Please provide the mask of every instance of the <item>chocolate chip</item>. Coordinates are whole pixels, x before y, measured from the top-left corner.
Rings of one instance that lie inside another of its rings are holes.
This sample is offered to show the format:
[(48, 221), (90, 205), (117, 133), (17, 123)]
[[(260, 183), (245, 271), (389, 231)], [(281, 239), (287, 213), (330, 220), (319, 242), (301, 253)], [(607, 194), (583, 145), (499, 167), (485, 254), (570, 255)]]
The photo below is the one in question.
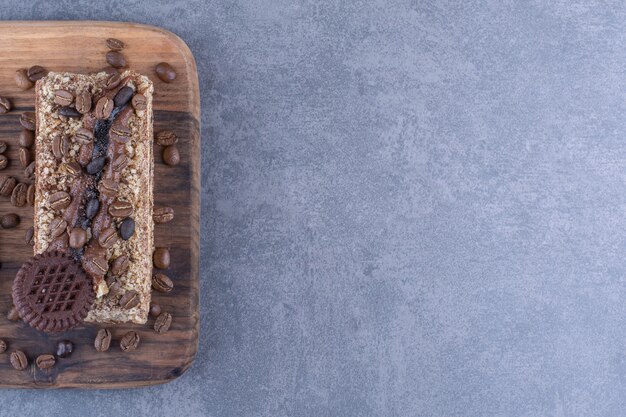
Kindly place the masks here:
[(104, 248), (111, 248), (118, 240), (118, 236), (117, 232), (114, 227), (109, 227), (109, 228), (102, 230), (98, 238), (98, 243)]
[(173, 288), (174, 285), (172, 280), (166, 275), (161, 273), (158, 273), (153, 276), (152, 281), (152, 287), (156, 290), (160, 292), (165, 293), (170, 292)]
[(50, 223), (50, 232), (52, 236), (53, 237), (57, 237), (62, 235), (66, 231), (67, 227), (67, 223), (64, 219), (60, 218), (54, 218)]
[(35, 194), (36, 188), (34, 184), (30, 184), (27, 191), (27, 202), (29, 206), (34, 206), (35, 200)]
[(123, 255), (121, 255), (113, 261), (110, 269), (112, 274), (118, 276), (119, 276), (125, 273), (128, 269), (129, 265), (129, 261), (127, 256)]
[(71, 341), (67, 340), (63, 340), (59, 342), (58, 341), (56, 352), (57, 357), (62, 358), (66, 358), (70, 356), (73, 350), (73, 344)]
[(158, 303), (154, 302), (153, 301), (150, 305), (149, 314), (150, 316), (157, 317), (160, 315), (162, 310), (160, 305)]
[(112, 70), (107, 78), (104, 83), (104, 88), (108, 90), (112, 89), (116, 87), (120, 84), (121, 80), (121, 77), (119, 73), (118, 73), (114, 70)]
[(76, 108), (72, 107), (62, 107), (58, 109), (58, 114), (61, 116), (72, 118), (78, 118), (82, 116), (82, 115)]
[(108, 64), (115, 68), (122, 68), (126, 66), (126, 60), (124, 56), (121, 52), (117, 51), (109, 51), (106, 55), (106, 60)]
[(175, 145), (171, 145), (173, 146), (168, 146), (164, 149), (163, 154), (163, 160), (167, 165), (171, 166), (175, 166), (179, 164), (180, 162), (180, 155), (178, 149)]
[(9, 160), (5, 155), (0, 154), (0, 170), (2, 170), (6, 168), (8, 166)]
[(69, 245), (71, 248), (78, 249), (82, 248), (86, 244), (87, 240), (87, 233), (84, 229), (80, 228), (73, 228), (69, 235)]
[(127, 240), (131, 238), (133, 236), (135, 229), (135, 222), (132, 218), (128, 217), (121, 222), (119, 229), (120, 236), (123, 240)]
[(109, 98), (105, 96), (99, 99), (96, 104), (95, 111), (95, 116), (99, 119), (108, 119), (114, 107), (113, 101)]
[(122, 41), (114, 38), (110, 38), (106, 40), (106, 44), (108, 48), (114, 51), (118, 51), (124, 49), (125, 45)]
[(169, 146), (178, 143), (178, 138), (176, 134), (172, 131), (170, 130), (166, 130), (158, 132), (155, 136), (157, 144), (163, 146)]
[(13, 213), (8, 214), (4, 215), (0, 218), (0, 226), (5, 229), (10, 229), (15, 227), (20, 223), (20, 219), (18, 215)]
[(74, 95), (70, 92), (66, 90), (59, 89), (54, 92), (54, 97), (53, 102), (61, 106), (69, 106), (73, 103), (74, 99)]
[(26, 369), (28, 365), (28, 361), (26, 356), (24, 352), (20, 350), (15, 350), (17, 351), (12, 352), (10, 356), (10, 362), (14, 369), (19, 370), (24, 370)]
[(42, 78), (48, 74), (48, 69), (47, 71), (44, 67), (37, 65), (33, 66), (31, 66), (27, 71), (27, 75), (29, 79), (33, 82), (34, 82)]
[(123, 86), (118, 92), (115, 96), (114, 99), (114, 103), (115, 107), (120, 107), (126, 105), (131, 99), (134, 93), (134, 91), (131, 87), (127, 86)]
[(131, 103), (134, 109), (138, 111), (142, 111), (147, 109), (147, 101), (146, 97), (142, 94), (135, 94), (132, 99)]
[(88, 165), (87, 163), (86, 169), (87, 173), (91, 175), (95, 175), (99, 173), (103, 169), (106, 162), (106, 157), (102, 157), (96, 158), (92, 160)]
[(15, 82), (17, 86), (20, 90), (27, 90), (33, 87), (34, 86), (34, 82), (29, 79), (26, 69), (20, 69), (16, 71), (15, 76)]
[[(34, 131), (36, 127), (36, 117), (34, 112), (23, 112), (20, 116), (20, 123), (24, 128), (29, 130)], [(1, 105), (0, 108), (1, 110)]]
[(85, 128), (81, 128), (76, 131), (74, 138), (77, 141), (81, 143), (89, 143), (93, 142), (94, 138), (94, 132), (90, 130)]
[(50, 369), (55, 366), (56, 361), (54, 356), (50, 354), (45, 354), (38, 356), (36, 359), (36, 364), (39, 369), (44, 370)]
[(160, 63), (155, 66), (155, 71), (157, 75), (163, 82), (168, 83), (173, 82), (176, 78), (176, 73), (174, 69), (170, 64), (163, 62)]
[(27, 192), (28, 186), (23, 183), (18, 183), (14, 189), (11, 196), (11, 204), (16, 207), (22, 207), (26, 205), (27, 197)]
[(121, 350), (125, 352), (134, 351), (138, 347), (140, 340), (139, 335), (134, 331), (130, 331), (123, 336), (120, 342), (120, 346)]
[(168, 331), (171, 325), (172, 319), (172, 317), (170, 313), (165, 312), (158, 316), (156, 320), (155, 319), (154, 328), (155, 332), (160, 334), (164, 333)]
[(116, 200), (111, 203), (108, 209), (109, 214), (114, 217), (124, 218), (129, 216), (133, 214), (133, 205), (129, 202), (121, 200)]
[(33, 180), (35, 178), (36, 162), (37, 161), (33, 161), (25, 168), (24, 173), (25, 177), (29, 180)]
[(174, 209), (170, 207), (164, 206), (156, 206), (153, 211), (153, 218), (154, 222), (159, 224), (166, 223), (174, 219)]
[(124, 309), (130, 309), (135, 307), (140, 304), (140, 299), (139, 295), (136, 291), (132, 290), (130, 290), (125, 293), (122, 297), (119, 302), (120, 306)]
[(0, 97), (0, 114), (5, 114), (9, 112), (12, 108), (12, 104), (11, 103), (8, 99), (4, 97)]
[(34, 245), (34, 227), (30, 227), (26, 230), (24, 239), (26, 244), (32, 246)]
[(100, 204), (98, 199), (97, 198), (93, 198), (88, 201), (88, 202), (86, 206), (86, 217), (89, 219), (93, 219), (93, 218), (97, 213), (99, 209)]
[(92, 95), (86, 90), (76, 95), (75, 104), (76, 110), (82, 114), (85, 114), (89, 112), (92, 106)]
[(29, 148), (33, 145), (34, 141), (34, 132), (29, 130), (23, 129), (22, 129), (19, 136), (18, 142), (19, 146)]
[(71, 202), (71, 196), (66, 192), (62, 191), (58, 191), (49, 196), (49, 203), (52, 208), (56, 210), (60, 210), (66, 208)]
[(16, 179), (10, 176), (4, 175), (0, 175), (0, 195), (6, 197), (10, 196), (17, 183)]
[(59, 162), (63, 157), (67, 155), (69, 150), (69, 137), (66, 135), (56, 135), (53, 139), (52, 148), (53, 154)]
[(22, 168), (26, 168), (30, 163), (31, 161), (31, 157), (30, 152), (28, 148), (21, 147), (18, 152), (20, 164)]
[(104, 328), (99, 330), (94, 341), (94, 346), (96, 350), (100, 352), (104, 352), (109, 349), (112, 338), (111, 332), (108, 329)]

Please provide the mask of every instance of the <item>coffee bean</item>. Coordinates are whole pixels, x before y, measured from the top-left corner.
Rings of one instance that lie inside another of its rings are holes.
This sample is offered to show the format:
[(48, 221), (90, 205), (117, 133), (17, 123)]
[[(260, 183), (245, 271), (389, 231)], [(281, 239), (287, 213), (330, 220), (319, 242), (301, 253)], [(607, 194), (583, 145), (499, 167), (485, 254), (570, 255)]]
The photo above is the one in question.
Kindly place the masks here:
[(117, 156), (111, 164), (113, 171), (117, 172), (121, 172), (127, 167), (130, 162), (130, 158), (124, 154), (119, 154), (121, 155)]
[(27, 70), (25, 69), (21, 69), (16, 71), (15, 76), (15, 80), (17, 87), (21, 90), (27, 90), (33, 87), (35, 83), (28, 78)]
[(42, 78), (48, 74), (48, 71), (44, 68), (38, 65), (37, 65), (30, 67), (27, 71), (27, 75), (29, 79), (33, 82), (34, 82)]
[(100, 193), (108, 197), (114, 197), (117, 195), (119, 188), (119, 183), (116, 182), (112, 180), (101, 180), (99, 184), (98, 189)]
[(17, 351), (12, 352), (10, 356), (10, 362), (14, 369), (19, 370), (24, 370), (26, 369), (28, 365), (28, 361), (26, 356), (24, 352), (20, 350), (15, 350)]
[(23, 129), (22, 129), (19, 136), (18, 142), (19, 146), (29, 148), (33, 145), (34, 141), (34, 132), (29, 130)]
[(1, 155), (0, 153), (0, 170), (1, 170), (5, 169), (8, 165), (9, 160), (5, 155)]
[(153, 301), (150, 305), (149, 314), (150, 316), (157, 317), (161, 314), (161, 307), (158, 303), (154, 302)]
[(16, 308), (14, 307), (12, 307), (7, 314), (7, 319), (14, 322), (20, 320), (20, 317), (18, 312)]
[(29, 206), (34, 206), (35, 202), (35, 194), (36, 188), (34, 184), (30, 184), (27, 190), (27, 202)]
[(57, 191), (49, 196), (49, 203), (52, 208), (56, 210), (60, 210), (66, 208), (71, 202), (71, 196), (67, 192), (61, 191)]
[(63, 107), (59, 108), (58, 113), (61, 117), (62, 116), (70, 118), (78, 118), (82, 117), (82, 114), (77, 110), (73, 107)]
[(129, 261), (127, 256), (126, 255), (122, 255), (117, 258), (113, 261), (110, 269), (112, 274), (118, 276), (119, 276), (125, 273), (128, 269), (129, 265)]
[(0, 226), (5, 229), (8, 229), (16, 227), (20, 222), (20, 219), (18, 215), (13, 213), (8, 214), (4, 215), (0, 218)]
[(133, 207), (131, 203), (126, 201), (115, 199), (111, 204), (108, 209), (109, 214), (114, 217), (125, 218), (133, 214)]
[(119, 302), (120, 306), (124, 309), (130, 309), (135, 307), (140, 304), (140, 299), (139, 295), (136, 291), (132, 290), (130, 290), (125, 293), (122, 297)]
[(53, 237), (57, 237), (62, 235), (66, 231), (67, 227), (67, 223), (64, 219), (60, 218), (54, 218), (50, 223), (50, 232), (52, 236)]
[(36, 359), (36, 363), (37, 367), (41, 370), (45, 370), (50, 369), (55, 365), (56, 361), (54, 356), (50, 354), (45, 354), (38, 356)]
[(34, 245), (34, 227), (30, 227), (26, 230), (25, 234), (25, 238), (24, 239), (26, 244), (32, 246)]
[(18, 183), (14, 189), (11, 196), (11, 204), (16, 207), (22, 207), (26, 205), (27, 193), (28, 186), (23, 183)]
[[(23, 112), (20, 116), (20, 124), (26, 129), (32, 131), (34, 131), (36, 127), (36, 117), (34, 112)], [(0, 109), (1, 111), (1, 107), (0, 105)]]
[(80, 143), (89, 143), (93, 142), (94, 138), (94, 132), (88, 129), (84, 128), (81, 128), (77, 130), (75, 134), (74, 139)]
[(174, 69), (170, 64), (163, 62), (160, 63), (155, 66), (155, 71), (157, 75), (163, 82), (168, 83), (173, 82), (176, 78), (176, 73)]
[(90, 255), (86, 253), (83, 257), (83, 267), (89, 276), (102, 278), (107, 273), (108, 269), (108, 263), (104, 256), (96, 255)]
[(135, 94), (132, 99), (131, 103), (134, 109), (138, 111), (142, 111), (147, 109), (147, 101), (146, 97), (142, 94)]
[(114, 107), (113, 101), (109, 98), (105, 96), (105, 97), (100, 98), (96, 104), (95, 111), (95, 116), (99, 119), (108, 119)]
[(69, 106), (73, 103), (74, 99), (74, 95), (70, 92), (66, 90), (59, 89), (54, 92), (54, 97), (53, 102), (61, 106)]
[(118, 240), (118, 236), (117, 231), (112, 226), (101, 231), (98, 239), (98, 243), (104, 248), (110, 249)]
[(69, 247), (68, 240), (68, 235), (65, 233), (60, 236), (54, 239), (49, 245), (47, 249), (47, 251), (51, 251), (56, 250), (63, 252), (67, 251)]
[(132, 133), (130, 129), (126, 127), (122, 126), (112, 126), (109, 133), (109, 138), (116, 142), (123, 144), (127, 143), (130, 139), (131, 133)]
[(155, 319), (154, 328), (155, 332), (161, 334), (167, 332), (169, 329), (172, 321), (172, 317), (170, 313), (165, 312), (158, 316), (156, 320)]
[(82, 168), (78, 162), (72, 161), (73, 162), (65, 163), (61, 166), (61, 170), (71, 176), (75, 177), (79, 176), (82, 172)]
[(140, 340), (139, 336), (136, 332), (132, 331), (125, 334), (122, 338), (120, 342), (120, 346), (121, 350), (125, 352), (134, 351), (138, 347)]
[(26, 179), (30, 180), (34, 180), (35, 177), (36, 163), (37, 162), (33, 161), (25, 168), (24, 173)]
[(13, 190), (17, 183), (16, 179), (10, 176), (2, 175), (0, 175), (0, 195), (6, 197), (10, 196)]
[(85, 167), (91, 160), (93, 154), (93, 150), (94, 146), (93, 143), (84, 143), (86, 144), (82, 144), (80, 148), (79, 153), (77, 160), (81, 166)]
[(84, 90), (76, 96), (76, 100), (75, 104), (76, 110), (82, 114), (85, 114), (89, 112), (92, 106), (92, 96), (88, 90)]
[(0, 97), (0, 114), (5, 114), (9, 112), (12, 108), (12, 104), (11, 103), (8, 99), (4, 97)]
[(109, 298), (115, 298), (121, 295), (123, 291), (122, 287), (120, 282), (116, 280), (113, 281), (107, 284), (109, 292), (108, 293)]
[(86, 169), (87, 173), (91, 175), (95, 175), (99, 173), (103, 169), (105, 164), (106, 164), (106, 157), (102, 157), (96, 158), (92, 160), (88, 165), (87, 163)]
[(109, 51), (106, 55), (106, 60), (108, 64), (115, 68), (122, 68), (126, 66), (126, 60), (124, 56), (121, 52), (117, 51)]
[(166, 275), (161, 273), (156, 273), (152, 279), (152, 287), (156, 290), (160, 292), (165, 293), (170, 292), (173, 288), (174, 285), (172, 280)]
[(179, 164), (180, 162), (180, 155), (178, 149), (175, 145), (171, 145), (173, 146), (168, 146), (164, 149), (163, 154), (163, 160), (167, 165), (171, 166), (175, 166)]
[(0, 353), (4, 353), (7, 349), (7, 344), (4, 340), (0, 339)]
[(134, 93), (134, 91), (131, 87), (127, 86), (123, 86), (118, 92), (115, 96), (114, 99), (114, 103), (115, 107), (121, 107), (127, 104), (131, 99)]
[(88, 202), (86, 206), (86, 217), (89, 219), (93, 219), (93, 218), (97, 213), (99, 209), (99, 201), (97, 198), (93, 198), (88, 201)]
[(178, 143), (178, 138), (176, 134), (172, 131), (170, 130), (165, 130), (159, 132), (155, 135), (157, 144), (163, 146), (170, 146), (175, 144)]
[(114, 38), (110, 38), (106, 40), (106, 44), (108, 48), (114, 51), (118, 51), (124, 49), (125, 45), (122, 41)]
[(108, 90), (112, 89), (116, 87), (120, 84), (121, 80), (121, 75), (114, 70), (111, 70), (108, 77), (107, 78), (104, 83), (104, 88)]
[(8, 147), (8, 144), (4, 141), (0, 141), (0, 154), (1, 154), (5, 153)]
[(153, 211), (153, 218), (154, 222), (159, 224), (166, 223), (174, 219), (174, 209), (170, 207), (164, 206), (156, 206)]
[(56, 135), (53, 139), (52, 148), (53, 154), (59, 162), (63, 157), (67, 155), (69, 151), (69, 137), (66, 135)]
[(30, 152), (28, 148), (21, 147), (19, 150), (19, 158), (20, 164), (22, 168), (26, 168), (30, 163), (31, 161), (31, 157)]
[(119, 230), (120, 236), (123, 240), (127, 240), (131, 238), (133, 236), (135, 229), (135, 222), (133, 218), (129, 217), (128, 217), (122, 221), (119, 227)]
[(109, 349), (112, 337), (111, 333), (107, 328), (103, 328), (98, 331), (95, 339), (94, 344), (95, 349), (100, 352), (104, 352)]
[(63, 341), (59, 341), (57, 345), (56, 352), (57, 357), (62, 358), (66, 358), (70, 356), (73, 351), (73, 344), (71, 341), (67, 340), (61, 340)]
[(153, 254), (153, 261), (155, 266), (160, 269), (165, 269), (169, 268), (170, 262), (170, 253), (168, 249), (163, 247), (158, 247), (160, 248), (156, 248)]
[(84, 229), (80, 228), (73, 228), (70, 233), (69, 238), (69, 245), (71, 248), (78, 249), (82, 248), (86, 244), (87, 240), (87, 233)]

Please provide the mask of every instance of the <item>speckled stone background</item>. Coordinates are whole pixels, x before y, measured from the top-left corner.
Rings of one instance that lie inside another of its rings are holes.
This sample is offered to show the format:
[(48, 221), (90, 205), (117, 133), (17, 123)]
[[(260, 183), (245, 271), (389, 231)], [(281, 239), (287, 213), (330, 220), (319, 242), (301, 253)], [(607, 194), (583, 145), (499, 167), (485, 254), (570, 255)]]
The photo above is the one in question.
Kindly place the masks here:
[(626, 9), (622, 2), (589, 1), (304, 1), (300, 0), (34, 1), (2, 1), (1, 19), (92, 19), (133, 21), (162, 26), (175, 32), (189, 43), (198, 63), (202, 95), (202, 327), (200, 351), (192, 368), (176, 382), (155, 388), (120, 391), (0, 391), (0, 415), (5, 416), (430, 416), (622, 416), (626, 414), (626, 94)]

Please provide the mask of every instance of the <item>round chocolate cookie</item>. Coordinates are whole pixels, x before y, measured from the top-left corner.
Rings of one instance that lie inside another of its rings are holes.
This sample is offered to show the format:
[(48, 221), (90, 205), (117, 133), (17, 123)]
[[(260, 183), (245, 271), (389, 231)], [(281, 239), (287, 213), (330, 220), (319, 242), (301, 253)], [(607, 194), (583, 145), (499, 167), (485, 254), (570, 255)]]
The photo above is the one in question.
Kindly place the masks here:
[(35, 256), (22, 265), (15, 278), (12, 291), (13, 301), (22, 319), (35, 329), (49, 333), (56, 333), (68, 330), (82, 322), (87, 315), (95, 297), (91, 281), (85, 273), (79, 263), (58, 251), (50, 251)]

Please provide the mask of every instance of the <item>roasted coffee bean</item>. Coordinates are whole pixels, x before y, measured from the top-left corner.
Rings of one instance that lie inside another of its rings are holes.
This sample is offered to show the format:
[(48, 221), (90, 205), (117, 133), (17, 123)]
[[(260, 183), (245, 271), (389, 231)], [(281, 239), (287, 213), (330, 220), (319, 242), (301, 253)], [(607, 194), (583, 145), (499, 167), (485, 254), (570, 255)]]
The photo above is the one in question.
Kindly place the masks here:
[(77, 160), (81, 166), (85, 167), (91, 160), (93, 153), (94, 144), (92, 143), (86, 143), (81, 145), (79, 153)]
[(139, 335), (134, 331), (130, 331), (123, 336), (120, 342), (120, 346), (121, 350), (125, 352), (134, 351), (138, 347), (140, 340)]
[(117, 232), (114, 227), (109, 227), (109, 228), (102, 230), (98, 238), (98, 243), (104, 248), (111, 248), (118, 240), (118, 236)]
[(111, 332), (107, 328), (103, 328), (98, 331), (95, 339), (94, 344), (95, 349), (100, 352), (104, 352), (109, 349), (112, 338)]
[(153, 211), (153, 218), (154, 222), (159, 224), (166, 223), (174, 219), (174, 209), (170, 207), (164, 206), (156, 206)]
[(77, 110), (73, 107), (63, 107), (59, 108), (58, 113), (61, 117), (62, 116), (70, 118), (78, 118), (82, 117), (82, 114)]
[(20, 318), (19, 314), (16, 308), (14, 307), (12, 307), (7, 314), (7, 319), (14, 322), (19, 320)]
[(16, 71), (15, 76), (15, 82), (17, 86), (20, 90), (27, 90), (33, 87), (35, 83), (28, 78), (27, 70), (25, 69), (21, 69)]
[(119, 154), (121, 155), (117, 156), (111, 164), (112, 169), (116, 172), (122, 172), (128, 165), (130, 161), (130, 159), (124, 154)]
[(30, 184), (27, 190), (27, 204), (30, 206), (34, 206), (35, 200), (35, 194), (36, 188), (34, 184)]
[(6, 197), (10, 196), (13, 190), (17, 183), (16, 179), (10, 176), (2, 175), (0, 175), (0, 195)]
[(108, 285), (108, 291), (109, 289), (108, 296), (111, 297), (117, 297), (121, 295), (123, 291), (120, 281), (114, 280), (106, 285)]
[(166, 83), (170, 83), (176, 79), (176, 73), (174, 69), (170, 64), (163, 62), (160, 63), (155, 66), (155, 71), (157, 75), (162, 81)]
[(9, 159), (4, 155), (0, 154), (0, 170), (1, 170), (5, 169), (8, 165)]
[(123, 86), (118, 92), (115, 96), (114, 99), (114, 103), (115, 107), (120, 107), (126, 105), (131, 99), (134, 93), (134, 91), (131, 87), (127, 86)]
[(111, 204), (108, 209), (109, 214), (114, 217), (125, 218), (133, 214), (133, 207), (131, 203), (126, 201), (115, 199)]
[(150, 305), (149, 314), (150, 316), (157, 317), (160, 315), (162, 310), (160, 305), (158, 303), (154, 302), (153, 301)]
[(5, 229), (8, 229), (16, 227), (20, 222), (20, 219), (18, 215), (13, 213), (8, 214), (4, 215), (0, 218), (0, 226)]
[(52, 236), (53, 237), (57, 237), (62, 235), (66, 231), (67, 227), (67, 222), (61, 218), (54, 218), (50, 223), (50, 232)]
[(119, 276), (125, 273), (128, 269), (129, 265), (129, 261), (127, 256), (123, 255), (117, 258), (113, 261), (110, 269), (112, 274), (116, 276)]
[(122, 127), (112, 126), (109, 132), (109, 137), (116, 142), (123, 144), (127, 143), (130, 139), (131, 134), (131, 130), (129, 128), (121, 126)]
[(56, 353), (57, 357), (62, 358), (66, 358), (70, 356), (73, 350), (73, 343), (68, 340), (64, 340), (57, 343)]
[(85, 211), (86, 211), (86, 217), (89, 219), (93, 219), (93, 218), (97, 213), (99, 209), (100, 204), (98, 199), (96, 198), (91, 198), (87, 203)]
[(66, 90), (59, 89), (54, 92), (54, 97), (53, 102), (61, 106), (69, 106), (73, 103), (74, 99), (74, 95), (70, 92)]
[(76, 110), (82, 114), (85, 114), (89, 112), (92, 106), (92, 96), (89, 91), (85, 90), (78, 94), (77, 93), (75, 105)]
[(84, 128), (79, 128), (75, 134), (74, 139), (80, 143), (89, 143), (93, 142), (94, 138), (94, 134), (91, 130)]
[(69, 150), (69, 137), (66, 135), (56, 135), (53, 139), (52, 148), (53, 154), (58, 161), (59, 161), (68, 154)]
[(4, 141), (0, 141), (0, 154), (1, 154), (5, 153), (8, 148), (8, 144)]
[(138, 111), (143, 111), (147, 109), (147, 101), (146, 97), (142, 94), (135, 94), (132, 99), (131, 103), (134, 109)]
[(122, 68), (126, 66), (126, 60), (124, 56), (121, 52), (117, 51), (109, 51), (106, 55), (106, 60), (108, 64), (115, 68)]
[(176, 134), (172, 131), (170, 130), (165, 130), (159, 132), (155, 135), (157, 144), (163, 146), (170, 146), (175, 144), (178, 143), (178, 138)]
[(29, 130), (23, 129), (22, 129), (20, 133), (20, 135), (18, 141), (19, 146), (29, 148), (33, 145), (34, 141), (34, 132)]
[(71, 248), (78, 249), (82, 248), (86, 244), (87, 240), (87, 233), (84, 229), (80, 228), (74, 228), (70, 231), (69, 238), (69, 245)]
[(8, 99), (4, 97), (0, 97), (0, 114), (5, 114), (9, 112), (12, 108), (12, 104), (11, 103)]
[(158, 316), (156, 320), (155, 319), (154, 328), (155, 332), (161, 334), (167, 332), (169, 329), (172, 321), (172, 317), (170, 313), (165, 312)]
[(71, 196), (66, 192), (62, 191), (58, 191), (50, 195), (49, 199), (49, 203), (52, 208), (56, 210), (60, 210), (66, 208), (71, 202)]
[(36, 358), (36, 363), (37, 367), (41, 370), (45, 370), (50, 369), (55, 366), (56, 360), (54, 356), (55, 355), (48, 354), (44, 354), (39, 356)]
[(24, 173), (25, 177), (29, 180), (34, 180), (35, 177), (36, 163), (37, 162), (33, 161), (25, 168)]
[[(31, 130), (29, 131), (34, 131), (36, 127), (36, 117), (34, 112), (23, 112), (20, 116), (20, 124), (26, 129)], [(0, 109), (1, 111), (1, 107), (0, 105)]]
[(80, 175), (82, 172), (82, 168), (79, 163), (73, 161), (68, 163), (64, 163), (61, 167), (62, 171), (63, 171), (69, 175), (76, 177)]
[(24, 352), (20, 350), (15, 350), (17, 351), (12, 352), (10, 356), (10, 362), (14, 369), (19, 370), (24, 370), (26, 369), (28, 365), (28, 361), (26, 356)]
[(105, 96), (105, 97), (100, 98), (96, 104), (95, 111), (95, 116), (99, 119), (108, 119), (114, 107), (113, 101), (109, 98)]
[(65, 233), (60, 236), (54, 239), (50, 244), (47, 249), (49, 251), (57, 250), (63, 252), (67, 250), (69, 246), (68, 239), (68, 235)]
[(92, 276), (99, 277), (104, 277), (108, 270), (108, 263), (104, 257), (105, 256), (92, 256), (85, 254), (83, 257), (83, 267), (87, 273)]
[(153, 261), (155, 266), (160, 269), (165, 269), (169, 268), (170, 262), (170, 253), (168, 249), (163, 247), (159, 247), (154, 250), (153, 256)]
[(32, 246), (34, 245), (34, 227), (30, 227), (26, 230), (24, 239), (26, 244)]
[(27, 71), (27, 75), (29, 79), (33, 82), (34, 82), (42, 78), (48, 74), (48, 71), (44, 68), (38, 65), (34, 65), (36, 66), (31, 66)]
[(160, 292), (165, 293), (170, 292), (173, 288), (174, 285), (172, 280), (166, 275), (161, 273), (156, 273), (152, 279), (152, 287), (156, 290)]
[(119, 183), (116, 182), (112, 180), (101, 180), (98, 187), (100, 193), (108, 197), (114, 197), (117, 195), (119, 188)]
[(121, 77), (119, 73), (118, 73), (114, 70), (112, 70), (109, 75), (107, 79), (105, 80), (104, 85), (105, 89), (109, 90), (114, 88), (118, 86), (119, 85), (121, 81)]
[(106, 40), (106, 44), (108, 48), (114, 51), (118, 51), (123, 49), (125, 45), (122, 41), (114, 38), (110, 38)]
[(16, 207), (22, 207), (26, 205), (27, 196), (27, 192), (28, 186), (23, 183), (18, 183), (14, 189), (11, 196), (11, 204)]
[(104, 167), (106, 163), (106, 157), (102, 157), (96, 158), (92, 160), (88, 165), (87, 163), (86, 169), (87, 173), (91, 175), (95, 175), (99, 173)]
[(129, 217), (128, 217), (122, 221), (119, 227), (119, 232), (120, 236), (123, 240), (127, 240), (131, 238), (133, 236), (135, 229), (135, 222), (133, 218)]
[(179, 164), (180, 162), (180, 155), (178, 149), (175, 145), (171, 145), (173, 146), (168, 146), (164, 149), (163, 154), (163, 160), (167, 165), (171, 166), (175, 166)]
[(30, 152), (28, 148), (21, 147), (19, 150), (19, 158), (20, 164), (22, 168), (26, 168), (30, 163), (31, 161), (31, 157)]
[(7, 349), (7, 344), (4, 340), (0, 339), (0, 353), (4, 353)]
[(121, 298), (119, 302), (120, 306), (124, 309), (130, 309), (135, 307), (140, 304), (140, 299), (139, 295), (136, 291), (132, 290), (130, 290), (125, 293)]

